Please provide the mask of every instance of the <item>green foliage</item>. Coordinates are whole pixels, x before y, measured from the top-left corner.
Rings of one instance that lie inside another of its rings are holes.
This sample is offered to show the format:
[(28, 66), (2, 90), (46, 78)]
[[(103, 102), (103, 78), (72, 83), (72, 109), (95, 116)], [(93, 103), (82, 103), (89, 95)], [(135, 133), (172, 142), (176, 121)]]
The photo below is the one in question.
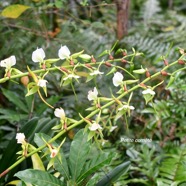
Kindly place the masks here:
[[(42, 118), (40, 119), (36, 117), (29, 121), (22, 124), (22, 129), (21, 127), (20, 132), (24, 133), (27, 137), (27, 140), (32, 143), (33, 142), (34, 134), (38, 132), (43, 132), (51, 135), (53, 134), (53, 130), (52, 132), (51, 129), (56, 122), (56, 120), (55, 119), (51, 120), (51, 118)], [(0, 172), (1, 172), (11, 165), (14, 161), (15, 162), (18, 156), (16, 154), (20, 149), (20, 148), (17, 144), (15, 138), (15, 133), (14, 131), (14, 136), (13, 134), (14, 139), (12, 139), (4, 150), (3, 156), (2, 157), (0, 161), (1, 166), (0, 167)], [(25, 167), (30, 166), (30, 161), (28, 160), (27, 162), (17, 167), (10, 173), (6, 179), (9, 181), (11, 180), (13, 176), (17, 171), (21, 169), (25, 169)], [(1, 182), (3, 179), (0, 180)]]
[[(87, 141), (87, 135), (82, 129), (75, 135), (70, 147), (70, 151), (67, 159), (61, 148), (60, 152), (61, 160), (56, 157), (54, 160), (54, 168), (59, 171), (60, 175), (64, 180), (63, 182), (57, 181), (53, 176), (48, 173), (44, 172), (40, 170), (27, 170), (16, 173), (15, 177), (16, 176), (22, 180), (29, 183), (39, 185), (44, 182), (42, 178), (47, 177), (46, 180), (48, 184), (53, 183), (64, 185), (73, 184), (81, 185), (82, 182), (87, 181), (92, 177), (90, 176), (97, 171), (110, 163), (112, 159), (115, 155), (114, 153), (107, 153), (99, 151), (90, 141)], [(118, 177), (126, 171), (130, 163), (128, 162), (116, 168), (110, 176), (111, 180), (116, 180), (116, 176)], [(45, 143), (43, 139), (48, 141), (51, 139), (48, 135), (39, 133), (41, 134), (36, 134), (34, 141), (39, 146), (43, 146)], [(53, 146), (57, 146), (57, 143), (52, 143)], [(44, 149), (43, 152), (46, 153), (47, 149)], [(49, 162), (51, 158), (47, 156)]]
[(119, 177), (127, 172), (129, 168), (130, 164), (129, 160), (128, 162), (125, 162), (120, 165), (119, 165), (112, 170), (112, 172), (111, 172), (101, 179), (96, 185), (97, 186), (109, 186), (117, 180), (118, 180)]
[[(121, 42), (125, 44), (129, 45), (129, 47), (135, 47), (139, 50), (146, 53), (146, 55), (152, 59), (158, 59), (162, 55), (166, 54), (171, 46), (174, 45), (171, 49), (169, 57), (172, 59), (176, 59), (178, 55), (175, 55), (175, 49), (179, 47), (186, 48), (185, 41), (186, 35), (185, 31), (186, 27), (185, 14), (178, 10), (181, 6), (184, 10), (184, 4), (178, 1), (173, 2), (174, 10), (171, 10), (162, 6), (161, 1), (155, 0), (148, 0), (141, 2), (133, 2), (134, 6), (139, 6), (140, 8), (137, 15), (134, 20), (134, 25), (129, 29), (129, 33), (127, 37), (126, 35)], [(178, 7), (176, 4), (176, 2), (180, 5)], [(165, 6), (167, 7), (168, 1)]]
[(185, 168), (186, 161), (185, 148), (183, 145), (183, 147), (172, 150), (171, 153), (167, 154), (164, 158), (159, 169), (160, 170), (159, 177), (158, 179), (157, 177), (157, 184), (158, 186), (179, 185), (182, 183), (186, 183), (185, 172), (186, 174), (186, 166)]
[[(87, 155), (90, 149), (90, 141), (87, 142), (88, 137), (82, 135), (83, 133), (83, 129), (82, 131), (77, 133), (71, 145), (69, 157), (69, 163), (70, 171), (72, 176), (72, 180), (74, 181), (78, 178), (80, 174), (83, 169), (83, 165), (85, 164)], [(81, 148), (78, 147), (80, 146)]]
[[(40, 101), (38, 95), (31, 95), (25, 98), (26, 93), (19, 83), (18, 78), (11, 79), (1, 84), (0, 115), (0, 172), (4, 171), (13, 164), (14, 169), (9, 172), (6, 177), (0, 179), (0, 185), (11, 181), (13, 185), (25, 186), (27, 182), (37, 185), (78, 185), (82, 186), (103, 185), (132, 185), (137, 186), (146, 185), (150, 186), (155, 185), (162, 186), (167, 185), (185, 185), (185, 152), (184, 148), (186, 127), (185, 128), (186, 115), (185, 100), (186, 102), (185, 70), (184, 63), (182, 73), (175, 71), (182, 66), (175, 65), (171, 68), (166, 69), (168, 73), (172, 73), (170, 83), (166, 86), (167, 79), (161, 76), (146, 81), (144, 86), (139, 84), (145, 75), (146, 66), (152, 74), (159, 72), (163, 65), (163, 55), (170, 63), (180, 57), (179, 47), (186, 48), (185, 40), (186, 36), (185, 6), (182, 0), (169, 1), (147, 0), (141, 0), (131, 1), (129, 21), (129, 34), (122, 39), (119, 43), (122, 49), (112, 48), (116, 40), (115, 32), (116, 28), (116, 10), (113, 1), (105, 1), (83, 0), (77, 1), (57, 0), (49, 2), (45, 0), (36, 0), (24, 2), (17, 0), (10, 2), (0, 2), (2, 23), (0, 27), (0, 51), (2, 60), (11, 55), (16, 55), (18, 69), (23, 72), (27, 70), (27, 64), (34, 72), (38, 64), (31, 62), (31, 52), (38, 47), (44, 48), (46, 52), (46, 68), (54, 68), (68, 66), (66, 74), (58, 69), (53, 73), (48, 72), (46, 79), (50, 82), (47, 86), (48, 97), (46, 101), (55, 107), (63, 107), (66, 111), (69, 123), (64, 130), (63, 136), (59, 137), (63, 131), (54, 132), (51, 128), (55, 127), (58, 122), (53, 115), (53, 111)], [(81, 122), (82, 126), (76, 126), (77, 130), (91, 123), (99, 118), (99, 122), (104, 129), (103, 134), (105, 140), (102, 151), (98, 150), (93, 140), (87, 141), (87, 133), (81, 130), (74, 136), (75, 130), (69, 130), (73, 125), (78, 123), (79, 113), (83, 116), (87, 116), (89, 111), (85, 109), (87, 105), (87, 93), (94, 86), (98, 88), (100, 99), (95, 105), (91, 106), (91, 114)], [(25, 134), (28, 142), (33, 145), (32, 152), (37, 151), (35, 159), (26, 157), (24, 162), (15, 167), (13, 163), (21, 160), (16, 153), (21, 150), (14, 138), (17, 131)], [(115, 98), (115, 92), (122, 93), (124, 88), (119, 90), (111, 85), (112, 79), (111, 75), (123, 69), (126, 95), (123, 99)], [(142, 98), (141, 90), (137, 91), (131, 87), (145, 88), (163, 81), (162, 85), (155, 88), (156, 94), (144, 110), (145, 102)], [(57, 52), (59, 45), (67, 45), (71, 49), (72, 57), (76, 66), (75, 67), (67, 60), (61, 63), (57, 58)], [(132, 113), (124, 111), (119, 119), (115, 119), (118, 108), (130, 99), (130, 103), (136, 107)], [(145, 59), (140, 56), (134, 58), (133, 53), (129, 52), (122, 57), (124, 63), (117, 65), (121, 59), (115, 59), (121, 55), (121, 51), (127, 52), (130, 47), (147, 55)], [(65, 81), (66, 86), (60, 86), (58, 82), (72, 72), (81, 77), (80, 83), (71, 80)], [(59, 156), (51, 158), (49, 147), (59, 147), (65, 136), (66, 140), (59, 152)], [(106, 77), (96, 76), (88, 77), (89, 73), (96, 69), (95, 65), (99, 66), (101, 72), (105, 72)], [(34, 169), (40, 160), (48, 171), (43, 171)], [(121, 142), (121, 137), (134, 139), (134, 142)], [(150, 139), (151, 143), (136, 142), (135, 139)], [(14, 174), (23, 181), (12, 181)], [(101, 111), (101, 117), (96, 115), (96, 109)], [(93, 54), (97, 62), (90, 62)], [(109, 60), (109, 54), (114, 56), (114, 60)], [(132, 98), (128, 99), (130, 92), (134, 92)], [(4, 77), (4, 71), (0, 70), (0, 76)], [(36, 75), (42, 77), (45, 72), (41, 72)], [(111, 94), (111, 105), (107, 105)], [(28, 81), (33, 83), (30, 76)], [(38, 89), (30, 93), (36, 93)], [(185, 55), (182, 60), (186, 60)], [(118, 127), (113, 130), (113, 126)], [(129, 126), (128, 131), (125, 126)], [(47, 181), (51, 183), (43, 183)]]
[(54, 176), (50, 174), (47, 172), (39, 170), (31, 170), (33, 169), (29, 170), (30, 169), (22, 171), (21, 171), (15, 174), (15, 176), (16, 176), (22, 180), (29, 183), (36, 185), (43, 185), (43, 184), (47, 186), (64, 186), (63, 182), (58, 179)]

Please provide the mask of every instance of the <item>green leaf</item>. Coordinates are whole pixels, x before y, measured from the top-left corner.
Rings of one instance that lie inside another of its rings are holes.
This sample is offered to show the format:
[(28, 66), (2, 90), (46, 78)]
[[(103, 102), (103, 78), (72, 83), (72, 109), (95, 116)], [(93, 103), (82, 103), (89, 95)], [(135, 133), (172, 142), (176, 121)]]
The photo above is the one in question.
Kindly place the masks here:
[(112, 159), (115, 155), (114, 153), (105, 153), (98, 151), (97, 153), (93, 152), (91, 152), (90, 161), (86, 163), (82, 171), (80, 177), (79, 175), (78, 181), (81, 181), (89, 176), (93, 173), (95, 172), (104, 166), (110, 163)]
[(100, 180), (96, 185), (97, 186), (111, 186), (113, 182), (115, 182), (119, 177), (127, 172), (130, 166), (130, 161), (126, 161), (128, 162), (125, 162), (121, 164), (115, 168), (109, 173)]
[(81, 173), (82, 169), (83, 170), (85, 162), (87, 161), (87, 155), (90, 149), (90, 141), (87, 141), (87, 133), (84, 133), (82, 128), (82, 130), (78, 131), (78, 132), (75, 136), (73, 142), (71, 144), (69, 158), (69, 165), (72, 176), (72, 180), (77, 180), (77, 179)]
[(38, 86), (34, 86), (30, 89), (29, 89), (28, 93), (25, 95), (26, 97), (31, 95), (37, 92), (39, 88)]
[(16, 121), (18, 122), (19, 121), (23, 119), (27, 119), (28, 118), (28, 114), (19, 114), (18, 112), (11, 109), (4, 109), (0, 108), (0, 113), (4, 114), (2, 115), (0, 115), (0, 120), (4, 119), (10, 121), (8, 122), (12, 123)]
[(28, 9), (32, 7), (18, 4), (13, 4), (15, 5), (11, 5), (7, 7), (2, 11), (1, 15), (8, 18), (12, 18), (16, 19), (17, 18), (24, 12)]
[(26, 104), (21, 101), (19, 96), (17, 95), (16, 94), (16, 93), (9, 90), (3, 89), (2, 87), (2, 91), (5, 96), (8, 100), (14, 104), (21, 110), (27, 113), (28, 113), (28, 109), (26, 105)]
[(15, 174), (15, 176), (26, 182), (40, 186), (63, 186), (63, 185), (65, 186), (64, 183), (57, 178), (47, 172), (39, 170), (35, 170), (29, 169), (28, 170), (20, 171), (19, 172)]
[(63, 1), (59, 0), (55, 0), (55, 6), (58, 8), (62, 8), (63, 6)]

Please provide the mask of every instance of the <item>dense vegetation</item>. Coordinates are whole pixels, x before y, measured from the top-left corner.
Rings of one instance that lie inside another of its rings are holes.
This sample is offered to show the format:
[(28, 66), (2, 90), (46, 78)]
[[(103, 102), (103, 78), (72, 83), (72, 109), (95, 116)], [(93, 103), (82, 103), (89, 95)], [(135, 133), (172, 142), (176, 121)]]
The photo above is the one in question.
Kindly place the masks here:
[[(128, 26), (128, 32), (118, 42), (117, 37), (117, 11), (115, 1), (77, 0), (34, 0), (30, 1), (12, 0), (8, 2), (0, 2), (1, 15), (0, 36), (0, 58), (1, 62), (0, 73), (0, 184), (25, 186), (30, 185), (46, 185), (93, 186), (122, 185), (137, 186), (143, 185), (154, 186), (186, 185), (186, 136), (186, 78), (185, 74), (186, 50), (186, 3), (181, 0), (169, 0), (165, 1), (155, 0), (130, 0)], [(7, 67), (7, 62), (2, 61), (11, 56), (16, 56), (16, 65), (12, 65), (15, 61), (11, 58), (11, 65)], [(17, 145), (16, 138), (18, 133), (24, 134), (26, 138), (21, 140)]]

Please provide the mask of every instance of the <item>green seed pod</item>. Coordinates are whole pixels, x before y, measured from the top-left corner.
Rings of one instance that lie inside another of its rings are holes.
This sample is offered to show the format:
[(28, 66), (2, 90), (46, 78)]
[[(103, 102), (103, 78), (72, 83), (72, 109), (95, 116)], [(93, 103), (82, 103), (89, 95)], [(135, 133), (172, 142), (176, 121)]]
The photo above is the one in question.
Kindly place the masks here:
[(139, 74), (143, 74), (147, 71), (144, 69), (136, 69), (138, 70), (133, 70), (133, 73)]

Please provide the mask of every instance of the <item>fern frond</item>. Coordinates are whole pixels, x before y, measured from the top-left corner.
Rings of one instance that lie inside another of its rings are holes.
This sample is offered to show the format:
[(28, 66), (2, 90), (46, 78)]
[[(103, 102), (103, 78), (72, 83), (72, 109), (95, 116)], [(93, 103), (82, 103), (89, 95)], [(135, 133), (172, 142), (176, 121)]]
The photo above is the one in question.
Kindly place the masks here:
[[(138, 34), (140, 33), (137, 33), (133, 35), (130, 35), (124, 38), (123, 42), (124, 42), (132, 46), (137, 48), (140, 51), (144, 52), (147, 56), (152, 57), (157, 55), (158, 54), (162, 54), (167, 53), (171, 45), (171, 42), (162, 42), (162, 40), (156, 40), (158, 39), (145, 36)], [(172, 52), (172, 55), (175, 48), (175, 47), (171, 50), (170, 54), (170, 56)]]
[(167, 156), (162, 163), (160, 169), (159, 178), (157, 178), (157, 182), (159, 182), (159, 185), (159, 186), (161, 185), (160, 183), (162, 183), (163, 186), (178, 185), (178, 184), (186, 181), (186, 165), (185, 167), (186, 161), (186, 149), (184, 148), (180, 149), (177, 149), (177, 151), (176, 153), (174, 152), (170, 154), (167, 155)]
[(157, 13), (161, 10), (161, 9), (159, 5), (159, 1), (155, 0), (147, 0), (144, 4), (143, 13), (144, 11), (143, 16), (143, 18), (146, 23), (149, 19), (150, 19)]

